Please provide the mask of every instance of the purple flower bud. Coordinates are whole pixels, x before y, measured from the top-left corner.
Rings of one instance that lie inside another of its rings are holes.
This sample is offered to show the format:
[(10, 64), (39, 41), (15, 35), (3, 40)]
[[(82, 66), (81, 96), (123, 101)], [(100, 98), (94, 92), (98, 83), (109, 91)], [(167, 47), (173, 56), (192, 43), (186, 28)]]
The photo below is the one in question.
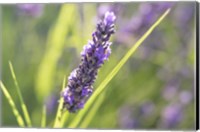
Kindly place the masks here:
[(106, 12), (104, 20), (104, 24), (108, 26), (111, 26), (109, 25), (114, 24), (114, 22), (116, 18), (116, 17), (113, 12), (109, 13), (111, 12)]
[(83, 108), (85, 103), (92, 93), (93, 92), (93, 88), (92, 86), (95, 81), (98, 71), (99, 68), (103, 65), (105, 60), (107, 60), (110, 55), (111, 51), (110, 47), (111, 43), (109, 41), (110, 36), (114, 33), (114, 24), (116, 17), (113, 12), (106, 12), (105, 15), (104, 20), (99, 22), (97, 25), (96, 30), (92, 35), (92, 41), (89, 41), (88, 44), (83, 47), (83, 51), (81, 53), (81, 62), (78, 67), (74, 70), (72, 72), (68, 78), (68, 84), (67, 86), (62, 93), (62, 95), (64, 99), (64, 103), (63, 108), (67, 109), (70, 112), (75, 112), (80, 109)]
[(91, 89), (87, 88), (83, 88), (82, 91), (81, 96), (85, 96), (92, 93), (94, 91)]
[(112, 4), (100, 4), (100, 5), (97, 10), (98, 14), (98, 18), (103, 18), (104, 14), (108, 11), (111, 12), (115, 12), (113, 13), (118, 15), (121, 11), (122, 13), (123, 4), (121, 3), (114, 3)]

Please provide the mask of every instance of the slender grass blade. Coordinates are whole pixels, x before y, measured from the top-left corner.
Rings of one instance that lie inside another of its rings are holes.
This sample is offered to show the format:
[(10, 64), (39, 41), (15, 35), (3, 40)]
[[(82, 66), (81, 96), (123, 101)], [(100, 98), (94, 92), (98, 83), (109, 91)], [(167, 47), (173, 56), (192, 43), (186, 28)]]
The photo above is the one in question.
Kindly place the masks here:
[[(62, 97), (60, 97), (59, 103), (56, 116), (55, 118), (55, 122), (53, 127), (56, 128), (62, 127), (61, 126), (62, 110), (63, 104), (64, 101)], [(64, 77), (62, 88), (62, 90), (64, 90), (66, 83), (66, 77)]]
[(41, 126), (43, 128), (47, 127), (46, 126), (46, 106), (44, 104), (42, 112)]
[(97, 112), (97, 111), (101, 105), (103, 101), (105, 96), (105, 92), (100, 95), (99, 96), (96, 100), (93, 106), (93, 108), (92, 106), (88, 114), (87, 113), (85, 117), (87, 118), (83, 119), (83, 120), (80, 125), (80, 128), (86, 128), (89, 124), (94, 116)]
[(19, 113), (12, 98), (7, 90), (7, 89), (1, 81), (0, 82), (0, 86), (2, 90), (10, 105), (15, 116), (19, 126), (21, 127), (25, 127), (24, 121), (22, 117)]
[(23, 113), (24, 116), (27, 124), (29, 128), (30, 127), (32, 126), (32, 125), (28, 111), (23, 99), (19, 86), (17, 79), (15, 74), (14, 69), (11, 62), (9, 60), (9, 65), (12, 76), (13, 79), (17, 90), (18, 95), (20, 100), (21, 106)]
[(63, 127), (67, 121), (68, 118), (70, 114), (67, 110), (64, 114), (63, 112), (63, 117), (61, 119), (61, 127)]

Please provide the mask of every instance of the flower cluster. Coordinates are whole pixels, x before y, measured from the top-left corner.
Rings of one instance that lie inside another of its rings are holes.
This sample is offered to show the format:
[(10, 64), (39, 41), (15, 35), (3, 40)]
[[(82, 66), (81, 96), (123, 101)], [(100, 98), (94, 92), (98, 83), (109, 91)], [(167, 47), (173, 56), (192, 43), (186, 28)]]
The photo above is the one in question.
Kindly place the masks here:
[(113, 12), (106, 12), (104, 18), (104, 20), (99, 22), (97, 25), (96, 30), (92, 35), (92, 41), (89, 41), (87, 45), (85, 45), (83, 50), (81, 53), (81, 62), (77, 68), (71, 72), (70, 76), (68, 78), (68, 84), (67, 86), (62, 93), (62, 95), (64, 99), (64, 103), (63, 108), (68, 110), (70, 112), (75, 112), (80, 109), (83, 108), (85, 103), (93, 91), (93, 86), (92, 86), (96, 78), (98, 71), (98, 70), (104, 63), (105, 60), (107, 60), (111, 53), (111, 49), (110, 48), (111, 42), (109, 42), (109, 39), (111, 35), (115, 32), (114, 29), (114, 24), (116, 17)]

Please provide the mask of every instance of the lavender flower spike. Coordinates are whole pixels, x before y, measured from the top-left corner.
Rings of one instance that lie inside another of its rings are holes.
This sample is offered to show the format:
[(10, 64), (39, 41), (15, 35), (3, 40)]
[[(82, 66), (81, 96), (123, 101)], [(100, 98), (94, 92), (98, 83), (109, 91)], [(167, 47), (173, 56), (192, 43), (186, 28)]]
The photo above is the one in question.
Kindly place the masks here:
[(92, 41), (89, 41), (87, 45), (85, 45), (82, 52), (81, 53), (81, 62), (77, 68), (73, 70), (68, 78), (68, 84), (67, 86), (62, 93), (62, 98), (63, 96), (64, 100), (63, 108), (68, 110), (70, 112), (75, 112), (80, 109), (83, 108), (85, 103), (92, 93), (93, 91), (93, 86), (92, 86), (97, 76), (98, 70), (104, 63), (105, 60), (107, 60), (111, 53), (111, 49), (110, 48), (111, 42), (109, 42), (109, 39), (112, 34), (114, 34), (114, 24), (116, 17), (113, 12), (106, 12), (104, 18), (104, 20), (99, 22), (97, 25), (96, 30), (92, 35)]

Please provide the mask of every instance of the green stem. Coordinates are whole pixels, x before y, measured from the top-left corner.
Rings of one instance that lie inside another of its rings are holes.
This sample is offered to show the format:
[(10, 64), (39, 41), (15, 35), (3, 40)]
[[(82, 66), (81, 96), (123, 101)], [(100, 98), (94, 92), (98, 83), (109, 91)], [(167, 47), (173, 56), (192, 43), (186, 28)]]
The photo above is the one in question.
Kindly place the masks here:
[(15, 116), (19, 126), (22, 127), (26, 126), (24, 124), (24, 122), (22, 116), (20, 115), (18, 111), (12, 98), (7, 90), (7, 89), (1, 81), (0, 80), (0, 85), (2, 90), (10, 105)]
[(91, 106), (90, 112), (86, 114), (85, 118), (82, 122), (81, 121), (80, 128), (86, 128), (89, 124), (95, 115), (97, 111), (101, 105), (103, 101), (105, 96), (105, 92), (100, 95), (99, 96), (96, 100), (92, 107)]
[(30, 124), (32, 124), (30, 118), (27, 108), (25, 104), (22, 96), (20, 90), (17, 79), (16, 80), (16, 76), (11, 62), (9, 60), (9, 65), (12, 76), (17, 90), (18, 95), (20, 100), (21, 106), (25, 119), (28, 126), (29, 127), (33, 126)]
[[(57, 128), (61, 127), (61, 123), (62, 113), (63, 104), (64, 102), (63, 97), (60, 97), (59, 104), (57, 111), (56, 117), (55, 118), (55, 122), (53, 127), (56, 128)], [(66, 77), (64, 77), (62, 88), (62, 90), (64, 90), (66, 83)]]
[(46, 126), (46, 106), (44, 104), (43, 108), (42, 112), (43, 111), (42, 113), (41, 126), (43, 128), (47, 127)]

